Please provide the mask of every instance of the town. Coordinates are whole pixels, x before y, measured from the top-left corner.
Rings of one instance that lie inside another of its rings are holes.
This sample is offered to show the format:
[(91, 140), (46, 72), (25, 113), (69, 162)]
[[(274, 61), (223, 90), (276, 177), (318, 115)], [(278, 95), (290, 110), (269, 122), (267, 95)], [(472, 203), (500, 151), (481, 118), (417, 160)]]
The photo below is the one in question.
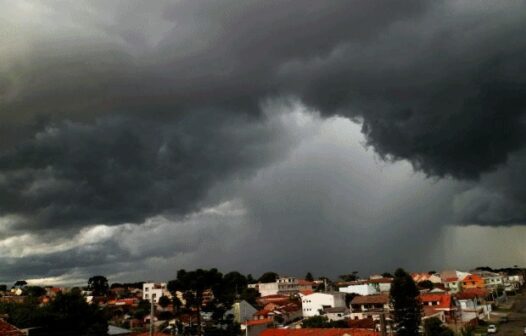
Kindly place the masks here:
[(482, 266), (470, 271), (448, 270), (407, 273), (403, 269), (362, 277), (356, 272), (341, 275), (336, 279), (314, 276), (310, 272), (301, 278), (266, 272), (258, 278), (236, 272), (222, 273), (216, 269), (179, 270), (175, 279), (164, 282), (111, 283), (102, 275), (90, 277), (85, 286), (67, 288), (29, 284), (21, 279), (10, 286), (0, 285), (0, 335), (10, 336), (81, 335), (119, 335), (123, 336), (170, 335), (239, 335), (262, 336), (301, 336), (305, 335), (360, 336), (413, 335), (410, 325), (414, 326), (417, 333), (427, 336), (441, 336), (491, 334), (522, 334), (526, 320), (526, 298), (522, 293), (526, 275), (526, 268), (515, 267), (496, 269)]

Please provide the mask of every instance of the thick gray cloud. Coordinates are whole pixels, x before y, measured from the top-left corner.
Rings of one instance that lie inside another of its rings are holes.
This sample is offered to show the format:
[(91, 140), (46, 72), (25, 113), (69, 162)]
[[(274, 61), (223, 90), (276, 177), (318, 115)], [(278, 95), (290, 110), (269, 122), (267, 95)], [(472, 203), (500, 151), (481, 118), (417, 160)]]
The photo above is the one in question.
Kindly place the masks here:
[[(368, 236), (369, 241), (376, 241), (371, 217), (392, 217), (376, 208), (366, 210), (371, 191), (363, 184), (360, 201), (350, 208), (335, 205), (345, 201), (352, 191), (324, 186), (306, 191), (304, 176), (293, 177), (303, 168), (292, 164), (283, 174), (291, 190), (279, 184), (267, 191), (263, 186), (243, 192), (236, 188), (263, 168), (285, 159), (306, 135), (289, 123), (293, 120), (269, 114), (268, 101), (281, 101), (291, 111), (291, 100), (324, 117), (343, 116), (360, 122), (366, 143), (387, 162), (408, 160), (414, 169), (434, 178), (468, 180), (456, 186), (452, 215), (447, 207), (453, 195), (437, 187), (440, 201), (428, 210), (428, 217), (414, 217), (415, 209), (404, 205), (386, 232), (409, 232), (423, 220), (427, 231), (451, 220), (464, 224), (498, 225), (525, 222), (526, 187), (523, 174), (526, 101), (526, 10), (524, 2), (466, 1), (331, 1), (225, 1), (131, 1), (121, 2), (91, 1), (70, 3), (0, 1), (0, 194), (0, 220), (4, 226), (1, 239), (17, 233), (49, 230), (70, 235), (96, 224), (142, 223), (155, 215), (179, 216), (240, 196), (254, 220), (277, 232), (287, 222), (290, 228), (308, 227), (311, 233), (335, 232), (347, 216), (363, 216), (368, 229), (349, 228), (349, 234)], [(328, 178), (324, 169), (334, 169), (329, 163), (307, 172), (312, 180)], [(295, 213), (278, 209), (294, 196)], [(338, 162), (337, 158), (312, 156), (313, 160)], [(323, 225), (325, 215), (332, 217), (331, 224)], [(297, 215), (304, 210), (313, 212), (307, 217)], [(259, 206), (276, 199), (276, 205)]]

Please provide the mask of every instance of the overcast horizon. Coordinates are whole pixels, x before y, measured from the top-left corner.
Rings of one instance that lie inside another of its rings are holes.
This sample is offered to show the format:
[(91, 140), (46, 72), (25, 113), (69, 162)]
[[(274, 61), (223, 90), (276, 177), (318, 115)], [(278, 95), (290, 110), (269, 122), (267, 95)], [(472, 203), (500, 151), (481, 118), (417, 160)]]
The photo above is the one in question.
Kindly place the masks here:
[(526, 266), (526, 11), (525, 1), (498, 2), (487, 0), (397, 1), (237, 0), (207, 1), (0, 1), (0, 284), (24, 279), (36, 284), (80, 284), (99, 273), (113, 282), (174, 279), (177, 270), (215, 267), (224, 272), (235, 270), (257, 276), (267, 271), (302, 276), (307, 272), (332, 277), (357, 270), (361, 276), (404, 268), (410, 271)]

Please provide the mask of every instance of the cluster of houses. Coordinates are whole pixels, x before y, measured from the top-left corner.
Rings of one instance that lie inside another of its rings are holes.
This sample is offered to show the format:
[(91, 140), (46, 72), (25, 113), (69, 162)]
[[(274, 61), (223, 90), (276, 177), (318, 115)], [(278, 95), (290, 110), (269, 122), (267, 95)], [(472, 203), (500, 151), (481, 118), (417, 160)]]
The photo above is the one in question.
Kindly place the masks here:
[[(242, 300), (236, 302), (225, 313), (223, 318), (232, 320), (240, 324), (244, 334), (252, 336), (293, 335), (308, 335), (310, 329), (302, 327), (302, 321), (321, 315), (326, 322), (337, 322), (339, 328), (331, 328), (323, 331), (318, 330), (316, 335), (328, 335), (377, 336), (381, 330), (392, 330), (390, 290), (394, 278), (388, 276), (373, 275), (368, 278), (351, 281), (331, 282), (326, 279), (310, 281), (293, 277), (278, 277), (275, 281), (266, 283), (252, 283), (247, 286), (259, 294), (254, 305)], [(506, 301), (509, 294), (514, 293), (524, 285), (524, 276), (519, 272), (515, 274), (496, 273), (484, 270), (478, 270), (470, 272), (452, 271), (417, 273), (410, 274), (419, 287), (423, 319), (436, 318), (446, 324), (455, 325), (475, 324), (478, 320), (489, 318), (494, 306)], [(168, 290), (166, 283), (142, 283), (142, 286), (112, 286), (108, 294), (101, 297), (94, 296), (88, 291), (82, 291), (87, 302), (108, 307), (115, 312), (116, 325), (123, 326), (125, 321), (127, 329), (122, 329), (112, 326), (110, 331), (111, 335), (132, 335), (131, 330), (147, 326), (150, 322), (158, 326), (169, 324), (175, 328), (177, 324), (190, 327), (196, 322), (192, 314), (178, 314), (175, 320), (173, 313), (173, 294), (184, 306), (185, 300), (181, 292), (172, 293)], [(0, 293), (0, 302), (24, 302), (24, 286), (15, 286)], [(68, 292), (68, 288), (46, 287), (41, 299), (43, 304), (50, 301), (60, 292)], [(150, 321), (150, 314), (136, 315), (145, 301), (155, 306), (154, 320)], [(201, 312), (201, 321), (205, 324), (214, 324), (211, 313)], [(203, 307), (213, 299), (213, 292), (209, 289), (203, 293)], [(10, 328), (0, 318), (0, 328)], [(163, 312), (169, 313), (169, 319), (161, 318)], [(168, 304), (161, 302), (162, 297), (169, 298)]]
[[(392, 309), (389, 295), (393, 278), (375, 275), (367, 279), (345, 282), (337, 282), (329, 286), (323, 284), (324, 291), (318, 291), (320, 281), (311, 282), (291, 277), (280, 277), (275, 282), (252, 284), (248, 286), (259, 291), (260, 295), (258, 302), (263, 308), (259, 310), (253, 309), (252, 318), (241, 322), (248, 335), (265, 335), (262, 330), (285, 324), (291, 329), (300, 328), (301, 324), (293, 322), (316, 316), (324, 316), (327, 321), (345, 321), (349, 328), (377, 331), (381, 329), (381, 323), (385, 323), (388, 331), (392, 323), (391, 315)], [(422, 307), (422, 319), (436, 318), (446, 324), (460, 325), (476, 324), (478, 320), (490, 318), (492, 307), (507, 300), (507, 296), (524, 286), (524, 275), (511, 275), (480, 270), (470, 272), (454, 271), (415, 273), (411, 274), (415, 283), (419, 284)]]

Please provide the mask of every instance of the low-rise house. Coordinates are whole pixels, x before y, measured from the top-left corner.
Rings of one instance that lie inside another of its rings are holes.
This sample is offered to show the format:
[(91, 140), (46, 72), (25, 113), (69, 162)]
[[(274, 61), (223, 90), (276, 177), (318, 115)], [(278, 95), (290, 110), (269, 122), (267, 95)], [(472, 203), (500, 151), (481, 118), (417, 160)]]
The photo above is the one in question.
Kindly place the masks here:
[(484, 286), (488, 289), (493, 290), (499, 287), (504, 287), (504, 283), (503, 276), (500, 274), (492, 272), (486, 271), (473, 271), (472, 274), (477, 275), (482, 278), (484, 282)]
[(453, 322), (456, 317), (456, 313), (457, 309), (453, 302), (451, 294), (447, 293), (425, 293), (420, 295), (420, 299), (422, 303), (424, 309), (427, 315), (430, 316), (438, 317), (444, 322)]
[(250, 336), (258, 336), (262, 335), (262, 332), (270, 327), (274, 325), (274, 321), (271, 317), (267, 319), (255, 320), (251, 320), (241, 323), (241, 330), (243, 331), (243, 335)]
[[(256, 286), (261, 296), (280, 295), (290, 295), (299, 293), (300, 291), (300, 283), (298, 279), (294, 277), (279, 277), (275, 282), (265, 283), (260, 283)], [(305, 287), (306, 284), (301, 285), (301, 287)], [(312, 284), (309, 289), (312, 290)]]
[(524, 284), (524, 277), (520, 274), (511, 275), (503, 274), (503, 279), (505, 290), (508, 292), (514, 292), (521, 288)]
[(350, 311), (348, 308), (344, 307), (336, 307), (332, 308), (325, 308), (323, 311), (323, 315), (326, 316), (329, 321), (337, 321), (346, 319), (350, 317)]
[(422, 273), (412, 273), (411, 275), (416, 284), (417, 283), (424, 281), (430, 281), (435, 284), (442, 283), (442, 280), (439, 274), (433, 273), (424, 272)]
[(381, 313), (390, 312), (389, 295), (385, 294), (375, 294), (377, 295), (361, 296), (356, 296), (351, 302), (351, 319), (363, 319), (371, 317), (374, 319), (379, 319)]
[(378, 294), (379, 292), (378, 287), (376, 284), (370, 283), (367, 281), (355, 281), (357, 282), (352, 282), (345, 286), (339, 288), (339, 291), (344, 293), (351, 294), (357, 294), (362, 296), (369, 295)]
[(461, 282), (458, 277), (451, 277), (443, 279), (443, 283), (446, 289), (450, 292), (454, 294), (460, 292), (462, 287), (461, 286)]
[(381, 277), (383, 278), (377, 278), (371, 279), (367, 282), (376, 286), (378, 291), (382, 293), (389, 293), (391, 288), (391, 286), (393, 279), (391, 278)]
[(346, 307), (345, 300), (345, 293), (337, 292), (331, 292), (329, 293), (315, 293), (308, 295), (301, 295), (302, 305), (303, 317), (309, 317), (321, 315), (321, 312), (326, 308), (342, 307)]
[(328, 328), (324, 329), (320, 328), (302, 328), (300, 329), (268, 329), (263, 331), (259, 336), (379, 336), (378, 332), (366, 329), (344, 328)]
[(466, 289), (461, 292), (456, 294), (455, 297), (457, 304), (458, 312), (457, 316), (461, 322), (468, 322), (474, 319), (483, 319), (490, 316), (489, 315), (492, 310), (491, 304), (486, 303), (485, 299), (488, 294), (485, 289), (475, 288), (470, 289)]
[(483, 278), (476, 274), (469, 274), (461, 280), (461, 284), (463, 289), (471, 289), (475, 288), (476, 289), (482, 289), (486, 288), (486, 286)]
[(166, 296), (170, 298), (171, 298), (171, 294), (170, 293), (167, 289), (167, 287), (166, 283), (144, 283), (143, 285), (143, 289), (142, 291), (143, 295), (142, 299), (144, 300), (148, 300), (153, 299), (153, 303), (158, 303), (160, 297), (162, 296)]

